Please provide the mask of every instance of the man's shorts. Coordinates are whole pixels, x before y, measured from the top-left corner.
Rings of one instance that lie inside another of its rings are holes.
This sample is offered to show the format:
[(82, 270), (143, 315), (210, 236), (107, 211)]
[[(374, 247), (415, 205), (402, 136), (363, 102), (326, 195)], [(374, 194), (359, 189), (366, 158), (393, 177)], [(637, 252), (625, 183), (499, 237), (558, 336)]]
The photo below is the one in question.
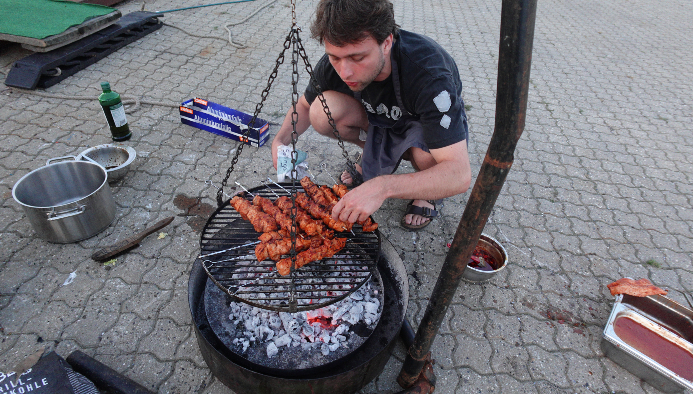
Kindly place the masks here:
[(363, 169), (363, 175), (364, 181), (368, 180), (380, 175), (392, 174), (397, 168), (402, 158), (402, 156), (410, 147), (417, 147), (427, 152), (429, 151), (423, 137), (423, 128), (420, 122), (413, 120), (406, 120), (402, 127), (388, 128), (383, 128), (369, 124), (367, 135), (363, 152), (361, 165)]

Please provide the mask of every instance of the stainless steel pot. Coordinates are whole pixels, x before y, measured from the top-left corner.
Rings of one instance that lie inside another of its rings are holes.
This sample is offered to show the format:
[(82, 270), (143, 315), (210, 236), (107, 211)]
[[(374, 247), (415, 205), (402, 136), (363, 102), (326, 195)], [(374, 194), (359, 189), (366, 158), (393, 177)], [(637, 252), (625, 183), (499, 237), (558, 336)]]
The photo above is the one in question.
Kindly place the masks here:
[(77, 161), (73, 155), (48, 160), (46, 166), (35, 170), (21, 178), (13, 187), (13, 197), (23, 208), (34, 229), (41, 238), (53, 243), (68, 243), (90, 238), (108, 227), (115, 217), (115, 203), (108, 183), (106, 170), (100, 165), (85, 161)]

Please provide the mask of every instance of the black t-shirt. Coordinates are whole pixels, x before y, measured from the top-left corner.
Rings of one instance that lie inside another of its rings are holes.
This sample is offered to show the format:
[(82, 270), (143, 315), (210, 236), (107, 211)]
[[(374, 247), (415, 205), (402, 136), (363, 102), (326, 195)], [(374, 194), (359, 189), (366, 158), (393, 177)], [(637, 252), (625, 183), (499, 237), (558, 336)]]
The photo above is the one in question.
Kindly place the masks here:
[[(377, 119), (380, 124), (392, 124), (401, 117), (403, 112), (411, 114), (419, 120), (423, 127), (425, 141), (429, 149), (443, 148), (468, 138), (468, 127), (463, 101), (461, 97), (462, 85), (457, 67), (453, 59), (439, 44), (425, 36), (401, 30), (393, 45), (392, 55), (398, 66), (402, 99), (404, 108), (400, 108), (397, 102), (391, 74), (385, 81), (374, 81), (361, 92), (362, 103), (370, 119)], [(322, 89), (336, 91), (353, 96), (353, 92), (349, 88), (341, 79), (330, 63), (328, 56), (324, 55), (314, 67), (314, 76)], [(317, 92), (310, 83), (304, 95), (309, 104), (317, 98)]]

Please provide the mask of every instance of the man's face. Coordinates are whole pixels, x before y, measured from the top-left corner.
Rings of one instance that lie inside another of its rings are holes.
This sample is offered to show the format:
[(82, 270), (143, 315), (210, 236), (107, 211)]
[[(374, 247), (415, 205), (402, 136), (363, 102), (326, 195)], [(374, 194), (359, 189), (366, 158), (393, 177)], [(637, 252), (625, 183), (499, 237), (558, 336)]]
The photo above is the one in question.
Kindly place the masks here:
[(391, 70), (390, 59), (390, 52), (392, 44), (392, 34), (382, 44), (378, 44), (375, 39), (369, 35), (366, 39), (354, 44), (348, 44), (344, 46), (335, 46), (326, 41), (324, 42), (325, 50), (331, 63), (341, 78), (348, 86), (352, 91), (359, 92), (375, 80), (380, 81), (386, 79), (389, 75)]

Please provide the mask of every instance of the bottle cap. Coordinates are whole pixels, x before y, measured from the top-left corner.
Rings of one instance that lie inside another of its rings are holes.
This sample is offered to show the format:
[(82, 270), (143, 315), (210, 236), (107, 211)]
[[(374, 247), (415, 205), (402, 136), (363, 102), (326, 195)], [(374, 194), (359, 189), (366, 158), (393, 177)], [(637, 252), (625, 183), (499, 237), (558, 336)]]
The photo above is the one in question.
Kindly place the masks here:
[(103, 91), (110, 91), (110, 86), (109, 82), (101, 82), (101, 86)]

